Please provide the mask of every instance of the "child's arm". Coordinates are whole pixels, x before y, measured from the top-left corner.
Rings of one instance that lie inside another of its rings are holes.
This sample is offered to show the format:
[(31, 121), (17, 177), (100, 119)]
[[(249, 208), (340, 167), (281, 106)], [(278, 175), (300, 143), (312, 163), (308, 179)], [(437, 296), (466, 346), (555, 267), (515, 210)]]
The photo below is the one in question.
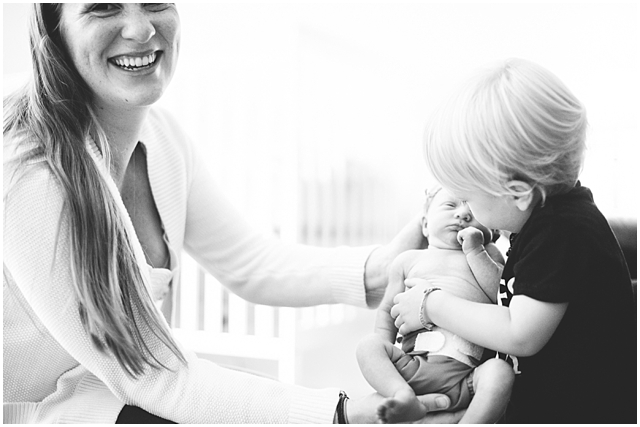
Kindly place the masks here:
[[(553, 303), (543, 302), (524, 295), (517, 295), (513, 297), (508, 307), (477, 303), (462, 299), (443, 291), (429, 293), (423, 309), (425, 319), (462, 337), (481, 346), (516, 356), (531, 356), (543, 348), (555, 331), (568, 307), (568, 303)], [(424, 295), (424, 290), (433, 285), (421, 279), (414, 278), (406, 281), (412, 288), (396, 296), (393, 312), (399, 319), (399, 333), (404, 334), (421, 327), (418, 315), (420, 307), (419, 295)]]
[(396, 338), (398, 331), (394, 323), (395, 319), (390, 314), (394, 298), (398, 294), (404, 292), (405, 288), (404, 279), (405, 281), (405, 272), (411, 264), (411, 260), (419, 253), (419, 250), (405, 251), (393, 260), (389, 272), (389, 283), (387, 287), (382, 301), (378, 309), (375, 325), (375, 333), (381, 335), (387, 342), (395, 343)]
[(474, 227), (469, 227), (462, 230), (458, 233), (458, 239), (466, 256), (470, 268), (476, 280), (493, 303), (496, 303), (497, 291), (505, 262), (503, 257), (496, 245), (491, 242), (483, 246), (484, 238), (483, 233), (478, 229)]

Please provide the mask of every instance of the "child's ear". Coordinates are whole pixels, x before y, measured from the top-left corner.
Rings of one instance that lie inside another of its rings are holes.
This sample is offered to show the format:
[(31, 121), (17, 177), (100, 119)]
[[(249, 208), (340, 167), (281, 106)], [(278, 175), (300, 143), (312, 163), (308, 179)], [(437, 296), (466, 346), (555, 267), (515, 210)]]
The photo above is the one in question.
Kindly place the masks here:
[(516, 207), (523, 212), (530, 208), (534, 204), (535, 198), (535, 192), (533, 186), (526, 182), (518, 180), (512, 180), (507, 183), (507, 187), (515, 194), (512, 196)]

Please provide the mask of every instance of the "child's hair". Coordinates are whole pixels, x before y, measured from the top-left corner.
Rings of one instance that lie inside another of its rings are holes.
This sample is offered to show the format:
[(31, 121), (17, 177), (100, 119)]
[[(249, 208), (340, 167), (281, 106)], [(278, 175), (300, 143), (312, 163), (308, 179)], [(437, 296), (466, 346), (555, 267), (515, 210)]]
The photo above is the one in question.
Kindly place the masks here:
[(575, 186), (583, 164), (587, 123), (586, 112), (582, 104), (556, 76), (537, 64), (521, 59), (508, 59), (499, 65), (479, 74), (437, 110), (428, 124), (425, 136), (425, 154), (428, 165), (436, 180), (453, 191), (482, 191), (496, 196), (511, 195), (522, 195), (507, 187), (509, 180), (522, 180), (539, 192), (544, 203), (545, 197), (563, 193)]

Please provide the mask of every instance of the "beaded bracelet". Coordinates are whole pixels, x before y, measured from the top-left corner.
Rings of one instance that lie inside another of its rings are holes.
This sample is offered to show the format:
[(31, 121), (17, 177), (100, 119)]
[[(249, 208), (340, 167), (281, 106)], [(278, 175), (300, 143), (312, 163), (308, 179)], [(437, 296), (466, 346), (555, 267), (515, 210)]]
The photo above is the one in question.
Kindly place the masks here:
[(427, 322), (424, 317), (424, 313), (426, 300), (429, 294), (437, 290), (442, 290), (438, 287), (432, 287), (425, 290), (419, 310), (419, 320), (421, 324), (426, 330), (431, 331), (435, 325), (431, 322)]

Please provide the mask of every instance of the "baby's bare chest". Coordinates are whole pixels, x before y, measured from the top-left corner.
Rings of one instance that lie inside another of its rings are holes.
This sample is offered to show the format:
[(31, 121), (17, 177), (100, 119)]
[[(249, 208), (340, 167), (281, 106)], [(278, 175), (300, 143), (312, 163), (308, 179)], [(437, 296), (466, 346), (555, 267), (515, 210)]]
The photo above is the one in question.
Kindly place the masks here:
[(446, 250), (438, 250), (426, 249), (416, 258), (411, 266), (406, 272), (406, 278), (421, 278), (426, 280), (432, 284), (461, 297), (468, 299), (476, 299), (474, 296), (481, 290), (468, 264), (466, 257), (462, 251)]

